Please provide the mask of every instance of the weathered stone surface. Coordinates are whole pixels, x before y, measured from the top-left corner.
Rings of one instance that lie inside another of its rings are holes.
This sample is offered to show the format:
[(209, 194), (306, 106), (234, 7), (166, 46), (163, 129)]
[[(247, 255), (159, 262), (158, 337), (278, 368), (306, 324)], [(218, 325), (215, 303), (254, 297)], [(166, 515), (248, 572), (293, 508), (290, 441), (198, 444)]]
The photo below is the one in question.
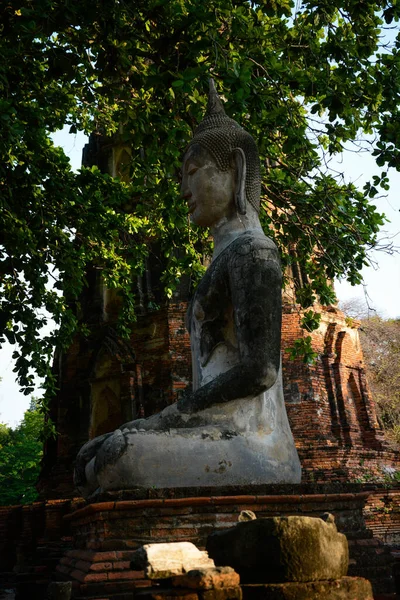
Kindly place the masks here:
[(242, 585), (243, 600), (372, 600), (374, 598), (370, 582), (365, 579), (356, 577), (344, 577), (337, 580), (310, 582), (305, 583), (295, 582), (291, 582), (278, 584), (252, 585)]
[(137, 550), (131, 562), (131, 567), (135, 570), (144, 570), (146, 577), (150, 579), (163, 579), (181, 575), (193, 570), (211, 567), (215, 567), (213, 560), (209, 558), (207, 552), (198, 550), (195, 545), (189, 542), (174, 542), (172, 543), (162, 543), (145, 545)]
[(175, 587), (181, 587), (193, 589), (197, 589), (230, 588), (239, 586), (240, 582), (240, 576), (230, 567), (217, 567), (213, 568), (205, 568), (192, 570), (182, 576), (174, 577), (171, 584)]
[(241, 581), (247, 583), (296, 581), (301, 582), (335, 579), (339, 579), (347, 574), (348, 564), (348, 544), (345, 536), (337, 532), (333, 517), (326, 522), (320, 518), (290, 516), (288, 517), (275, 517), (239, 523), (233, 528), (210, 535), (207, 542), (207, 551), (217, 565), (229, 565), (240, 574)]
[(71, 580), (66, 582), (51, 582), (48, 587), (47, 592), (47, 596), (49, 600), (70, 600), (72, 592), (72, 584)]

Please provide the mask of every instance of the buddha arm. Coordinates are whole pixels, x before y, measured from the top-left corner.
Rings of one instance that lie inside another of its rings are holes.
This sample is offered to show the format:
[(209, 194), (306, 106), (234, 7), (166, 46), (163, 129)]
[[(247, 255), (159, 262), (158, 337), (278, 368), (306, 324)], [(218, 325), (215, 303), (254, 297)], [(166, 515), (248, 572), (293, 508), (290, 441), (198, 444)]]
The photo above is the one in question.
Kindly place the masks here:
[(280, 365), (281, 309), (281, 270), (276, 247), (261, 248), (256, 247), (246, 254), (233, 252), (228, 265), (230, 290), (233, 308), (235, 331), (239, 349), (240, 363), (218, 376), (212, 381), (201, 387), (195, 392), (183, 398), (178, 404), (178, 409), (184, 412), (196, 412), (217, 403), (222, 403), (240, 398), (255, 397), (275, 384)]

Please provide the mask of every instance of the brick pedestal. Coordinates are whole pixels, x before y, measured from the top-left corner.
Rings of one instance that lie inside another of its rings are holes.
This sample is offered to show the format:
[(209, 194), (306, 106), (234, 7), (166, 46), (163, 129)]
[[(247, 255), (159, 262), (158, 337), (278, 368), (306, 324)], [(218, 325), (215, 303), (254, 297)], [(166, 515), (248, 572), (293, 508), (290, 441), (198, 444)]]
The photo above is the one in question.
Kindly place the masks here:
[(158, 490), (138, 491), (110, 494), (102, 502), (92, 503), (66, 516), (73, 534), (75, 549), (66, 553), (57, 568), (59, 577), (72, 579), (78, 595), (105, 598), (146, 585), (141, 572), (130, 570), (130, 558), (134, 550), (146, 543), (181, 541), (189, 541), (201, 548), (205, 546), (207, 537), (211, 532), (235, 525), (242, 510), (252, 510), (258, 518), (272, 516), (298, 515), (319, 517), (324, 511), (334, 514), (338, 530), (346, 535), (349, 541), (350, 557), (349, 575), (368, 578), (379, 592), (393, 592), (392, 561), (390, 553), (379, 540), (374, 539), (371, 531), (366, 528), (362, 511), (370, 492), (348, 493), (309, 493), (307, 486), (253, 486), (239, 495), (224, 489), (224, 495), (217, 494), (215, 490)]

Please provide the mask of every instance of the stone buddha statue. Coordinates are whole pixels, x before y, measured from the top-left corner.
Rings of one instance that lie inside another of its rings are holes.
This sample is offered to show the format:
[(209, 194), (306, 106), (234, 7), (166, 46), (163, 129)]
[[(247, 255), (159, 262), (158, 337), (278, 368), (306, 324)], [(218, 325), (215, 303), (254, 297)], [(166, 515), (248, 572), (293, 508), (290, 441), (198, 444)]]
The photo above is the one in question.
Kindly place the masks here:
[(278, 251), (273, 241), (264, 235), (259, 219), (261, 181), (258, 151), (254, 140), (243, 128), (227, 116), (211, 79), (207, 112), (185, 154), (183, 162), (182, 193), (187, 202), (191, 220), (196, 225), (209, 227), (214, 241), (214, 251), (211, 263), (199, 285), (187, 311), (187, 325), (190, 333), (193, 371), (193, 388), (178, 401), (156, 415), (124, 424), (117, 430), (89, 441), (78, 454), (75, 476), (76, 485), (84, 497), (105, 491), (137, 488), (198, 487), (300, 482), (301, 468), (286, 414), (282, 388), (280, 339), (281, 335), (281, 269)]

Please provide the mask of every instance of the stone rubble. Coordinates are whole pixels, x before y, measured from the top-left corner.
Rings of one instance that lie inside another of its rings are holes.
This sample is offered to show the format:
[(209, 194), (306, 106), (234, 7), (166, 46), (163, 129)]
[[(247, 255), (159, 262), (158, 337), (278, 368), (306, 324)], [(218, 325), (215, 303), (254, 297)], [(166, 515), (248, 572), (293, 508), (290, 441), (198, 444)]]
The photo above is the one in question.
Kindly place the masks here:
[(222, 566), (228, 565), (234, 568), (240, 575), (242, 582), (249, 583), (266, 583), (303, 582), (339, 579), (347, 574), (349, 557), (347, 538), (338, 532), (333, 517), (324, 515), (326, 521), (319, 518), (294, 516), (282, 517), (273, 517), (241, 522), (234, 527), (211, 534), (207, 542), (207, 551), (216, 564)]
[(198, 550), (195, 545), (189, 542), (177, 542), (173, 543), (146, 544), (137, 550), (131, 562), (131, 567), (135, 570), (144, 570), (146, 577), (153, 580), (158, 579), (164, 579), (184, 574), (195, 569), (200, 569), (210, 567), (215, 567), (214, 561), (208, 557), (207, 552)]

